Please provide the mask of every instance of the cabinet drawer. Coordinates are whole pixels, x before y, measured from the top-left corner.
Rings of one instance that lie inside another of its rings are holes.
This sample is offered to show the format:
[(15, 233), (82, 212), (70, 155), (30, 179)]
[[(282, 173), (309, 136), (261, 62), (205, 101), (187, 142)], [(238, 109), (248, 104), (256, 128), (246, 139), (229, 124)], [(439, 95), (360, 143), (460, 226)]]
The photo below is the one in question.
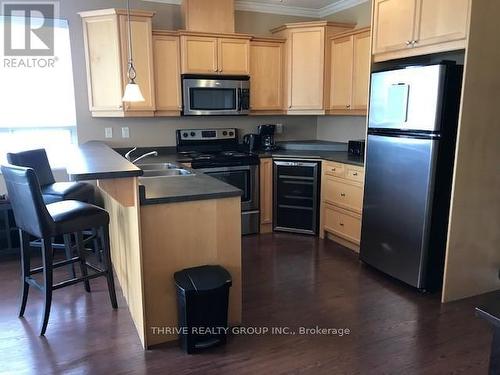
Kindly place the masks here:
[(364, 181), (364, 169), (360, 167), (347, 166), (346, 169), (345, 178), (350, 180), (359, 182), (363, 183)]
[(326, 203), (334, 204), (346, 209), (361, 213), (362, 207), (363, 190), (362, 186), (347, 182), (343, 182), (336, 178), (326, 176), (324, 183), (324, 199)]
[(359, 245), (360, 241), (361, 225), (361, 218), (357, 215), (335, 207), (325, 203), (324, 208), (324, 229), (329, 232)]
[(340, 163), (331, 162), (328, 162), (324, 163), (324, 172), (325, 174), (334, 176), (343, 177), (345, 176), (345, 165)]

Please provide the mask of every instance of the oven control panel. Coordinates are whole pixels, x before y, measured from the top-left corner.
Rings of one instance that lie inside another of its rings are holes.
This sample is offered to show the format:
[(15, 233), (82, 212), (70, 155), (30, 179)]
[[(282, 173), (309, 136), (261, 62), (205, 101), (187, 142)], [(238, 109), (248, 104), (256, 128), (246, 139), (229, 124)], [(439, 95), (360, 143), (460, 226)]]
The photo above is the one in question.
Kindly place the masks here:
[(232, 128), (227, 128), (225, 129), (187, 129), (179, 131), (181, 140), (190, 141), (201, 141), (218, 140), (237, 139), (237, 133), (236, 129)]

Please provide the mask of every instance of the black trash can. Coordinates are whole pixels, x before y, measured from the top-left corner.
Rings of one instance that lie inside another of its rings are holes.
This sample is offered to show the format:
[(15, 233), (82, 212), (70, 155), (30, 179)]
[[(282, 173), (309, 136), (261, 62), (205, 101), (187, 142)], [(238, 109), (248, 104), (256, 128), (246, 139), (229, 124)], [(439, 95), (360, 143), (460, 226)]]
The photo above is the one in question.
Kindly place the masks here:
[(180, 345), (189, 355), (210, 347), (225, 344), (228, 325), (228, 307), (229, 289), (232, 284), (231, 274), (221, 266), (206, 266), (185, 269), (175, 273), (174, 278), (177, 286), (179, 337)]

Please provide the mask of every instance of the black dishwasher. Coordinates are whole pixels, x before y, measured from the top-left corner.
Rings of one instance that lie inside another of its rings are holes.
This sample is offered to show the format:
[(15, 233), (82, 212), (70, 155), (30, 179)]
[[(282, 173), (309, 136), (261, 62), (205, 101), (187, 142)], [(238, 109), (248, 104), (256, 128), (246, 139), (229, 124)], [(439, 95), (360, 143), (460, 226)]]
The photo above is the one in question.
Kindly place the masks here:
[(311, 161), (281, 160), (274, 160), (274, 230), (316, 235), (318, 233), (319, 215), (319, 198), (321, 162)]

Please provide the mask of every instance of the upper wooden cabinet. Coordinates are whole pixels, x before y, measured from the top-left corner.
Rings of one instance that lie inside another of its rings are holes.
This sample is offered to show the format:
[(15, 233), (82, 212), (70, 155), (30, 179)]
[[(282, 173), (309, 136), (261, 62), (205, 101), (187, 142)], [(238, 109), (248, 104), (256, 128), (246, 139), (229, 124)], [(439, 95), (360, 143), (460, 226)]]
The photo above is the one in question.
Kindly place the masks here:
[(154, 13), (143, 11), (131, 11), (132, 42), (134, 63), (137, 73), (136, 80), (146, 101), (135, 103), (123, 103), (122, 98), (128, 79), (127, 75), (128, 61), (128, 29), (126, 11), (118, 9), (106, 9), (79, 13), (83, 22), (84, 44), (86, 60), (89, 107), (93, 117), (112, 117), (153, 116), (155, 108), (155, 91), (153, 65), (153, 51), (151, 19)]
[(206, 32), (235, 33), (235, 11), (234, 0), (183, 0), (181, 8), (184, 21), (184, 29), (189, 31)]
[(250, 54), (251, 97), (250, 103), (252, 113), (257, 114), (267, 114), (276, 113), (278, 114), (283, 112), (283, 78), (284, 46), (284, 40), (261, 38), (256, 38), (251, 41)]
[(370, 28), (364, 28), (335, 37), (330, 39), (330, 64), (331, 68), (330, 81), (330, 90), (329, 113), (334, 114), (357, 115), (365, 115), (367, 109), (370, 63)]
[(329, 60), (324, 58), (329, 56), (329, 46), (326, 42), (333, 35), (353, 28), (354, 25), (334, 23), (323, 21), (316, 21), (285, 25), (272, 31), (276, 36), (286, 39), (285, 51), (285, 106), (288, 114), (324, 114), (327, 106), (328, 89), (327, 80), (324, 75), (328, 73)]
[(231, 35), (187, 33), (181, 32), (181, 70), (183, 74), (215, 74), (238, 75), (250, 75), (250, 36), (242, 35)]
[(465, 48), (467, 39), (470, 7), (470, 0), (374, 0), (373, 7), (373, 52), (376, 61), (380, 61), (411, 56), (461, 49)]
[(153, 31), (154, 72), (156, 92), (156, 116), (179, 116), (182, 109), (180, 71), (180, 44), (179, 37), (176, 33), (159, 31)]

